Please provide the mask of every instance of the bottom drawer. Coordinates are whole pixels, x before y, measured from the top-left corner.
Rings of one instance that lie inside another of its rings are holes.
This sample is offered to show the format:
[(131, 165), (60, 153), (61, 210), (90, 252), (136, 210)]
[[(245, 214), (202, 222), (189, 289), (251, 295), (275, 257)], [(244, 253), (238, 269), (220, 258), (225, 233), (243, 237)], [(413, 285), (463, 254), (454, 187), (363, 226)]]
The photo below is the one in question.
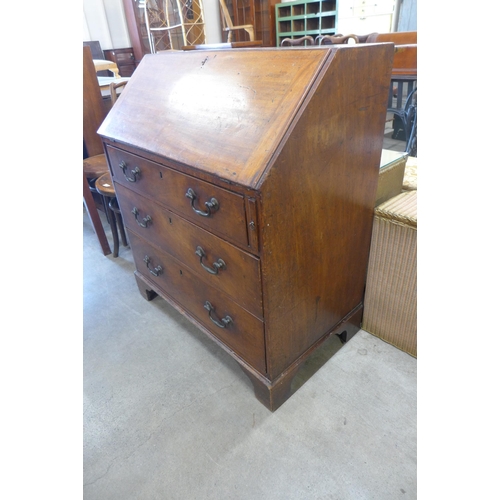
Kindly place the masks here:
[(168, 254), (154, 247), (133, 232), (129, 230), (129, 237), (134, 256), (137, 271), (152, 282), (193, 316), (215, 336), (258, 371), (266, 374), (265, 357), (264, 330), (263, 322), (237, 305), (225, 294), (203, 282), (185, 266)]

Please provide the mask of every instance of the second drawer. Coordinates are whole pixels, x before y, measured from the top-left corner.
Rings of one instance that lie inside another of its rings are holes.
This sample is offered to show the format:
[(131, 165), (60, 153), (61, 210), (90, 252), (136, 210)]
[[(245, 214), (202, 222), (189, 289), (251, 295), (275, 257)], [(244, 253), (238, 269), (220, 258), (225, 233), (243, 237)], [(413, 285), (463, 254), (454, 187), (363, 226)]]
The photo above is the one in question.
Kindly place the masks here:
[(241, 250), (209, 232), (202, 229), (179, 216), (130, 190), (116, 183), (115, 187), (122, 215), (127, 227), (187, 265), (191, 269), (205, 282), (220, 289), (232, 297), (234, 301), (259, 318), (263, 318), (259, 259)]

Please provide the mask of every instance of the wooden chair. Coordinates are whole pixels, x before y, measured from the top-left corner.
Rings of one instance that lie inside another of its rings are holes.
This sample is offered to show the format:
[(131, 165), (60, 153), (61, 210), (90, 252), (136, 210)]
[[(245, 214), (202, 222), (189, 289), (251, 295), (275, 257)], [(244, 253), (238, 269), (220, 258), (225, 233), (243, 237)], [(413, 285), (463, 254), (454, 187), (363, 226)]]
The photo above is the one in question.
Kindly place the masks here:
[(113, 241), (113, 256), (118, 258), (119, 246), (119, 241), (118, 230), (119, 232), (124, 246), (128, 245), (122, 218), (111, 176), (109, 171), (98, 178), (95, 182), (95, 189), (98, 194), (102, 196), (103, 202), (103, 209), (110, 224)]
[(104, 255), (110, 254), (111, 250), (105, 234), (89, 184), (89, 179), (94, 179), (106, 173), (108, 169), (101, 142), (96, 132), (104, 118), (104, 107), (97, 79), (96, 71), (94, 66), (90, 47), (84, 45), (83, 50), (83, 136), (84, 146), (88, 158), (83, 160), (83, 195), (84, 203), (92, 225), (97, 236)]
[(254, 41), (254, 29), (253, 25), (242, 25), (234, 26), (226, 4), (224, 0), (219, 0), (222, 13), (222, 30), (228, 33), (227, 42), (231, 42), (233, 35), (233, 31), (240, 30), (244, 30), (249, 34), (250, 41)]
[(123, 80), (122, 78), (122, 80), (111, 82), (109, 86), (111, 102), (112, 107), (113, 106), (118, 98), (120, 94), (118, 94), (117, 89), (124, 87), (128, 82), (128, 80)]
[(369, 33), (371, 34), (363, 35), (356, 35), (358, 38), (358, 43), (366, 43), (369, 38), (370, 37), (377, 34), (378, 33)]
[(297, 39), (287, 38), (283, 39), (280, 45), (283, 47), (286, 46), (301, 46), (314, 45), (315, 42), (313, 37), (309, 36), (302, 36), (304, 37), (296, 38)]
[[(94, 60), (101, 61), (105, 61), (105, 57), (99, 41), (84, 41), (82, 46), (89, 46), (91, 51), (93, 61)], [(103, 70), (97, 69), (97, 75), (103, 77), (111, 76), (112, 72), (110, 70), (106, 69)]]
[(359, 39), (356, 35), (352, 34), (346, 35), (337, 34), (335, 35), (319, 35), (316, 38), (315, 43), (318, 45), (342, 44), (348, 44), (350, 40), (354, 40), (354, 43), (359, 43)]
[[(98, 211), (98, 207), (103, 209), (108, 216), (104, 203), (96, 203), (96, 198), (100, 198), (101, 194), (95, 189), (95, 184), (100, 177), (110, 172), (108, 167), (101, 140), (97, 133), (98, 129), (105, 117), (105, 110), (90, 49), (88, 46), (83, 46), (83, 141), (87, 157), (83, 161), (83, 200), (92, 225), (97, 236), (104, 255), (109, 255), (111, 251)], [(121, 82), (113, 85), (112, 98), (112, 104), (117, 100), (116, 88), (127, 82)], [(115, 244), (114, 257), (119, 254)], [(108, 217), (111, 225), (113, 220)], [(128, 244), (124, 239), (124, 245)], [(92, 194), (97, 192), (98, 196)]]

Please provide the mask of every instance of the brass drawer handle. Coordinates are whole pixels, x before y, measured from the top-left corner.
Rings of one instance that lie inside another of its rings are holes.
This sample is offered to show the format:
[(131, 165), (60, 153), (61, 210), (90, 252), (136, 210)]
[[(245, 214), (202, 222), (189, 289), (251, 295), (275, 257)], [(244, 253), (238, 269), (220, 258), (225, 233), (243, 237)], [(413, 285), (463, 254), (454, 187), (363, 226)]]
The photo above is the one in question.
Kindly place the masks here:
[(132, 212), (138, 225), (144, 228), (145, 228), (149, 227), (147, 226), (152, 223), (152, 217), (148, 215), (140, 221), (138, 217), (139, 217), (139, 212), (138, 210), (135, 206), (132, 210)]
[(123, 172), (124, 175), (127, 181), (132, 182), (136, 182), (138, 177), (140, 176), (140, 171), (139, 167), (137, 167), (132, 170), (131, 171), (132, 177), (128, 177), (126, 172), (127, 168), (127, 164), (124, 160), (119, 163), (119, 166)]
[(157, 277), (161, 275), (163, 271), (162, 267), (158, 265), (158, 266), (154, 268), (150, 268), (149, 263), (150, 265), (151, 260), (149, 256), (146, 255), (144, 259), (143, 259), (148, 269), (151, 274)]
[(192, 188), (188, 188), (187, 192), (186, 192), (185, 196), (191, 199), (191, 206), (197, 214), (205, 217), (209, 217), (214, 212), (219, 209), (219, 203), (215, 198), (211, 198), (210, 202), (205, 202), (205, 207), (206, 205), (208, 211), (204, 212), (198, 209), (194, 205), (197, 196)]
[(206, 266), (203, 262), (203, 258), (207, 257), (201, 246), (197, 246), (195, 254), (200, 257), (200, 264), (205, 270), (211, 274), (216, 275), (218, 274), (219, 270), (223, 270), (226, 269), (226, 265), (224, 261), (220, 259), (213, 263), (212, 267)]
[(214, 324), (221, 328), (226, 328), (229, 324), (233, 322), (232, 318), (228, 315), (220, 320), (220, 321), (212, 316), (212, 312), (215, 312), (215, 308), (212, 306), (210, 302), (206, 301), (203, 307), (209, 311), (209, 317)]

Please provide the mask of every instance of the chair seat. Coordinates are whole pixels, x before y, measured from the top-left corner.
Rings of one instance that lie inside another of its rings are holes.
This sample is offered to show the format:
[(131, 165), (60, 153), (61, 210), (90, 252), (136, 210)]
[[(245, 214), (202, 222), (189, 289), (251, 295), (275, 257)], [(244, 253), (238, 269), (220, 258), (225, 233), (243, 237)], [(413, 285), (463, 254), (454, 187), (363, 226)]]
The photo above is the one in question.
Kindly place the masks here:
[(113, 198), (117, 196), (116, 195), (114, 187), (112, 182), (110, 173), (108, 172), (98, 178), (95, 183), (95, 188), (98, 193), (109, 198)]
[(83, 160), (83, 171), (86, 178), (90, 179), (99, 177), (109, 172), (109, 171), (105, 155), (101, 154), (87, 158)]

